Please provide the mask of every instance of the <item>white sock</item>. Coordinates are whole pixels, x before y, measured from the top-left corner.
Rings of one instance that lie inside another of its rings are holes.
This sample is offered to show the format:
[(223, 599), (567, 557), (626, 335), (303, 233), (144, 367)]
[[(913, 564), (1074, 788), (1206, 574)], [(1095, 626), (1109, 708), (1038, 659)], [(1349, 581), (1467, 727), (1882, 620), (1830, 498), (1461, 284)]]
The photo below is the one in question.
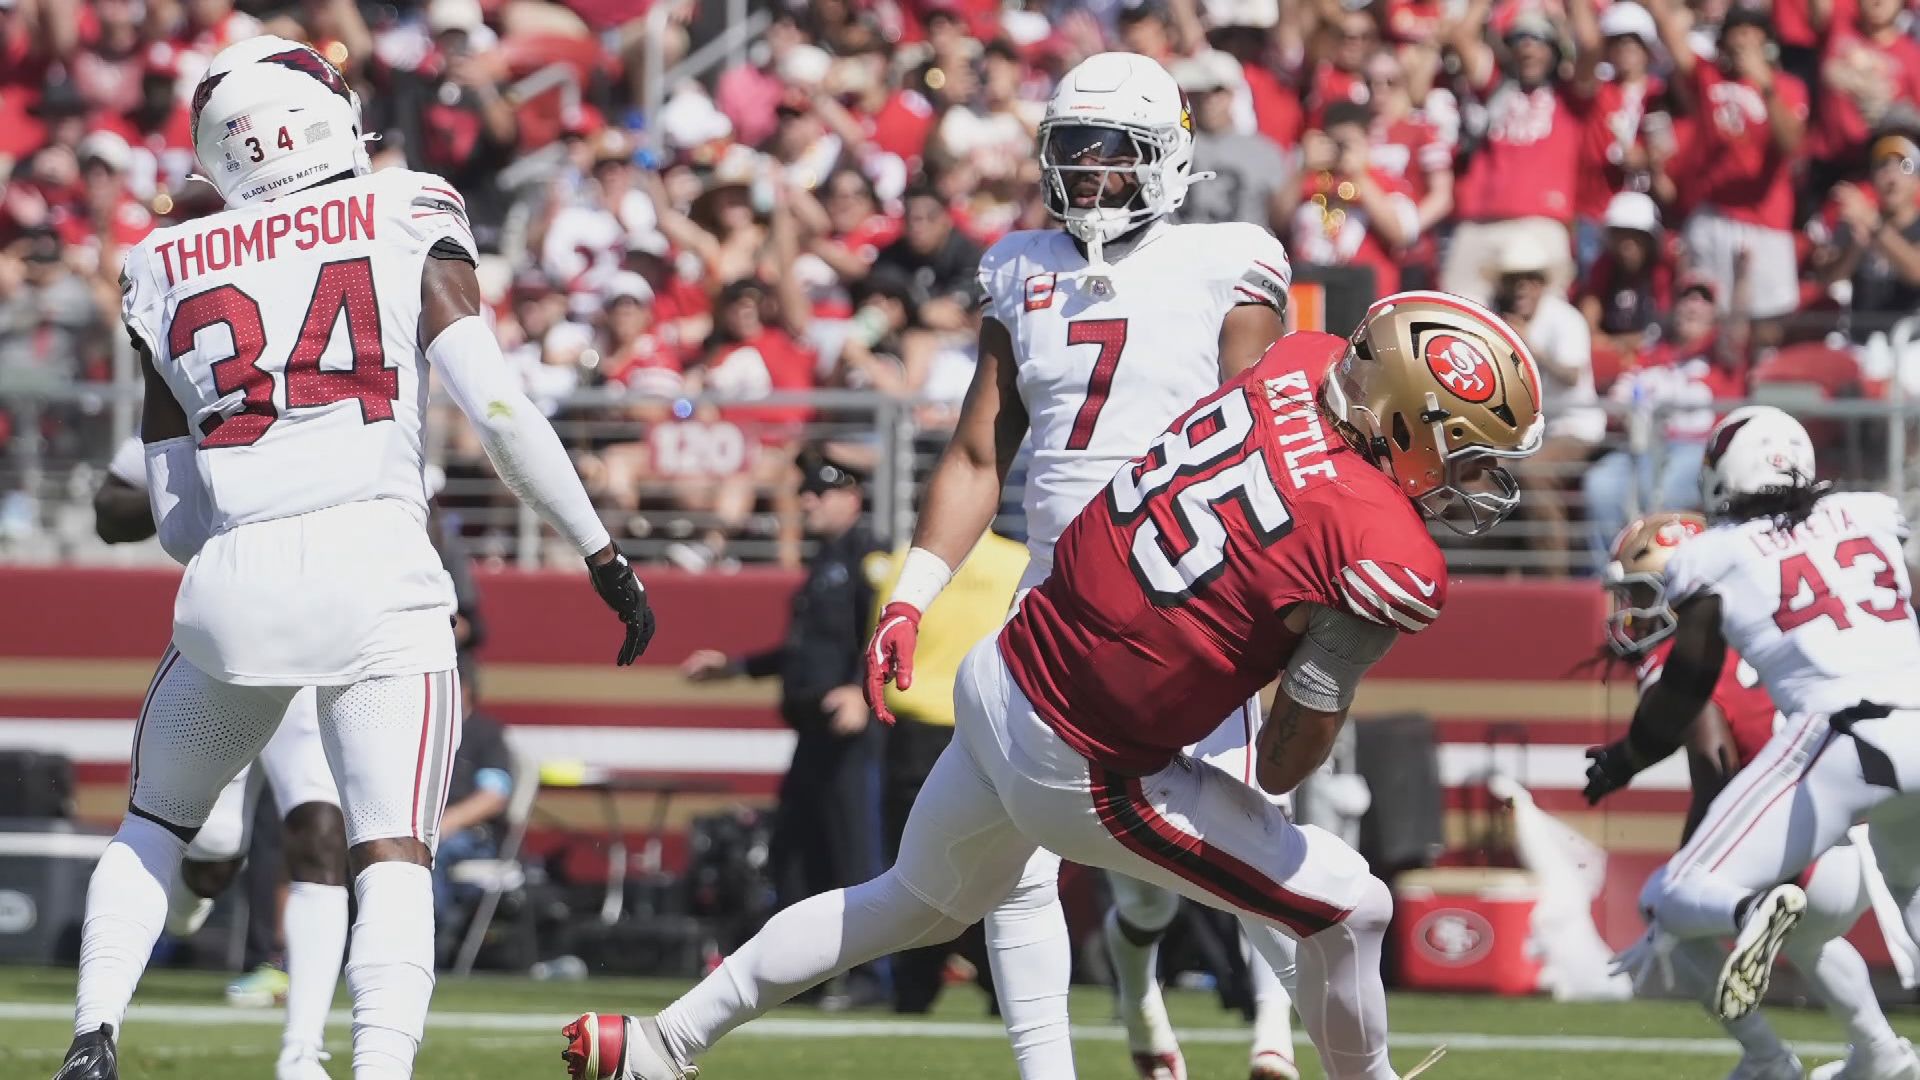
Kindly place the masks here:
[[(1387, 1054), (1387, 1011), (1380, 969), (1383, 939), (1392, 913), (1392, 897), (1384, 882), (1368, 877), (1356, 905), (1344, 921), (1298, 941), (1298, 1005), (1304, 1027), (1317, 1050), (1329, 1080), (1397, 1080)], [(1278, 967), (1285, 957), (1268, 956)]]
[(75, 1034), (90, 1032), (109, 1023), (119, 1032), (128, 1005), (162, 931), (186, 842), (152, 821), (128, 813), (91, 874), (85, 909), (75, 1009)]
[(1121, 1019), (1126, 1027), (1129, 1050), (1151, 1053), (1175, 1053), (1179, 1049), (1166, 1016), (1163, 997), (1157, 974), (1158, 934), (1147, 944), (1137, 944), (1123, 927), (1129, 926), (1117, 906), (1108, 916), (1104, 927), (1105, 938), (1114, 972)]
[[(1700, 1001), (1707, 1007), (1710, 1014), (1714, 1012), (1709, 999), (1728, 951), (1714, 939), (1696, 938), (1678, 940), (1670, 955), (1676, 987)], [(1761, 1059), (1782, 1057), (1788, 1052), (1759, 1009), (1736, 1021), (1720, 1021), (1721, 1025), (1741, 1046), (1744, 1056)]]
[(434, 929), (431, 873), (426, 867), (390, 860), (370, 865), (357, 876), (354, 886), (359, 909), (345, 975), (353, 998), (353, 1080), (408, 1080), (421, 1038), (434, 984)]
[(1068, 1018), (1068, 999), (1072, 962), (1071, 943), (1058, 893), (1059, 857), (1041, 849), (1029, 861), (1013, 891), (985, 918), (985, 939), (996, 992), (1021, 1080), (1054, 1080), (1075, 1075)]
[(335, 993), (347, 939), (348, 894), (345, 887), (295, 881), (290, 883), (283, 915), (283, 930), (286, 943), (286, 970), (289, 977), (286, 1026), (283, 1035), (283, 1048), (296, 1048), (318, 1052), (323, 1047), (326, 1018)]
[(685, 1067), (727, 1033), (805, 990), (855, 966), (896, 951), (952, 940), (968, 925), (949, 918), (917, 898), (890, 872), (851, 889), (819, 894), (777, 913), (759, 932), (690, 991), (656, 1016), (668, 1052)]
[[(1257, 949), (1252, 948), (1252, 935), (1270, 934), (1278, 946), (1290, 952), (1296, 949), (1293, 940), (1253, 920), (1243, 920), (1243, 936), (1254, 1001), (1256, 1006), (1252, 1050), (1254, 1055), (1269, 1051), (1279, 1052), (1291, 1061), (1294, 1057), (1291, 1022), (1293, 1003), (1282, 977)], [(1289, 969), (1285, 974), (1285, 979), (1293, 979), (1296, 971)]]
[(1891, 1041), (1896, 1038), (1877, 1000), (1864, 959), (1842, 938), (1802, 939), (1797, 935), (1789, 935), (1783, 951), (1789, 960), (1811, 983), (1830, 1013), (1846, 1025), (1849, 1043), (1862, 1047)]

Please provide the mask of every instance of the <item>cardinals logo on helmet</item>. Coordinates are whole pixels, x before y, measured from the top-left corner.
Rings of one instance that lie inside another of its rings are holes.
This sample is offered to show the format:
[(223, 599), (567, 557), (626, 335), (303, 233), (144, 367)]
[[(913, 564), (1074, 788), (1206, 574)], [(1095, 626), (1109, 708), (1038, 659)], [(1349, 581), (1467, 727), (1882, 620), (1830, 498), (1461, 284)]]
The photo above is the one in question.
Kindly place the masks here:
[(320, 82), (330, 91), (345, 100), (352, 101), (350, 92), (339, 71), (317, 53), (308, 48), (294, 48), (265, 57), (261, 62), (275, 64), (309, 75)]
[(1749, 416), (1723, 426), (1716, 432), (1705, 453), (1705, 463), (1710, 466), (1715, 466), (1725, 454), (1738, 431), (1752, 420)]
[(1469, 403), (1478, 404), (1488, 401), (1495, 393), (1495, 376), (1492, 364), (1481, 347), (1471, 341), (1452, 334), (1437, 333), (1427, 339), (1422, 352), (1430, 370), (1454, 395)]
[(208, 103), (214, 90), (226, 76), (228, 72), (220, 72), (206, 75), (198, 85), (192, 97), (190, 107), (190, 120), (191, 130), (197, 131), (201, 114)]

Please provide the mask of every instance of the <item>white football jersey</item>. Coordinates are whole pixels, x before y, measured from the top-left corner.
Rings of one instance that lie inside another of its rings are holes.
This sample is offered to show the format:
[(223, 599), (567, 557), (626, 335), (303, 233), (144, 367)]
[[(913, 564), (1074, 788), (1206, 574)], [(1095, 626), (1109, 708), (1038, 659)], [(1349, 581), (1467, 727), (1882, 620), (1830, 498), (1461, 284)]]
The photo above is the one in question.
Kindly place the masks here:
[(1683, 543), (1666, 567), (1668, 595), (1676, 605), (1703, 591), (1720, 597), (1723, 632), (1730, 647), (1754, 667), (1780, 711), (1832, 713), (1864, 701), (1899, 706), (1920, 706), (1920, 630), (1911, 607), (1910, 579), (1902, 551), (1909, 529), (1894, 499), (1878, 493), (1839, 493), (1820, 499), (1806, 522), (1782, 531), (1767, 519), (1718, 525)]
[(1018, 388), (1030, 420), (1031, 459), (1024, 499), (1033, 582), (1051, 567), (1053, 546), (1067, 525), (1123, 464), (1141, 453), (1172, 420), (1219, 386), (1219, 338), (1224, 317), (1238, 304), (1261, 304), (1284, 312), (1292, 273), (1283, 247), (1265, 228), (1245, 223), (1183, 224), (1157, 223), (1127, 254), (1109, 265), (1104, 286), (1079, 275), (1089, 263), (1069, 236), (1061, 231), (1023, 231), (1007, 235), (984, 254), (978, 274), (987, 312), (1009, 330), (1018, 367)]
[(188, 567), (176, 605), (175, 642), (194, 664), (216, 677), (242, 684), (335, 684), (367, 676), (439, 671), (452, 665), (452, 588), (426, 533), (423, 424), (430, 382), (419, 332), (423, 270), (430, 249), (443, 242), (478, 257), (460, 195), (436, 175), (391, 170), (337, 181), (157, 231), (128, 251), (122, 280), (124, 320), (185, 412), (198, 443), (196, 461), (210, 509), (211, 538)]

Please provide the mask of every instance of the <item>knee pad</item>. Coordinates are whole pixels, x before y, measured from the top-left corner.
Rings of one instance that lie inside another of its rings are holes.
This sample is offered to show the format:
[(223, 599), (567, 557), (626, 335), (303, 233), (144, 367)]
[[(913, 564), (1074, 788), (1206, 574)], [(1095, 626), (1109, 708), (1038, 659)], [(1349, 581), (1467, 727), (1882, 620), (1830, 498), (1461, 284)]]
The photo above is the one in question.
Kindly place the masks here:
[(1363, 880), (1354, 906), (1344, 921), (1347, 926), (1357, 932), (1384, 935), (1391, 920), (1394, 907), (1391, 890), (1378, 878), (1369, 874)]
[(1153, 932), (1165, 930), (1178, 914), (1181, 897), (1170, 890), (1116, 873), (1108, 873), (1108, 878), (1118, 916), (1129, 926), (1139, 930)]

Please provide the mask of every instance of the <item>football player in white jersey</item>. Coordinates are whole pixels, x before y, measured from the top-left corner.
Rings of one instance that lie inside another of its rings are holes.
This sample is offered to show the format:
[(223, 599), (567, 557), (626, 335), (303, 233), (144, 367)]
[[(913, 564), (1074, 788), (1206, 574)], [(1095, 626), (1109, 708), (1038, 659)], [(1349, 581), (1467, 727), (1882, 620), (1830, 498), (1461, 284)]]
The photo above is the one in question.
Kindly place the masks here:
[[(284, 821), (283, 849), (290, 886), (281, 919), (286, 951), (286, 1020), (275, 1080), (325, 1080), (324, 1025), (333, 999), (347, 941), (346, 850), (338, 793), (321, 744), (314, 690), (305, 687), (291, 699), (283, 723), (254, 762), (243, 768), (220, 793), (206, 821), (188, 847), (170, 899), (165, 930), (176, 937), (189, 937), (205, 923), (216, 897), (230, 887), (248, 852), (254, 805), (263, 782), (271, 789)], [(147, 494), (143, 445), (137, 437), (128, 439), (113, 455), (106, 480), (95, 496), (96, 532), (108, 543), (136, 542), (152, 537), (156, 531)]]
[[(869, 649), (868, 696), (887, 720), (880, 690), (890, 678), (908, 686), (919, 619), (995, 514), (1005, 476), (1024, 439), (1032, 452), (1024, 499), (1031, 559), (1021, 592), (1046, 579), (1060, 532), (1121, 467), (1194, 400), (1254, 363), (1281, 333), (1291, 271), (1283, 247), (1264, 227), (1245, 223), (1175, 224), (1167, 218), (1186, 198), (1193, 144), (1190, 119), (1174, 79), (1152, 59), (1135, 53), (1107, 53), (1088, 58), (1065, 76), (1038, 130), (1046, 205), (1065, 230), (1015, 231), (982, 257), (978, 279), (986, 298), (978, 367), (955, 433), (932, 478), (909, 554)], [(1041, 849), (1012, 895), (988, 919), (988, 944), (1002, 1010), (1024, 1080), (1056, 1080), (1073, 1075), (1066, 1009), (1071, 950), (1057, 895), (1058, 857)], [(1179, 898), (1167, 890), (1112, 876), (1116, 905), (1106, 929), (1119, 983), (1121, 1011), (1138, 1074), (1149, 1080), (1184, 1080), (1184, 1066), (1161, 1000), (1156, 973), (1157, 942), (1178, 912)], [(1270, 966), (1254, 963), (1262, 1013), (1256, 1026), (1255, 1077), (1292, 1077), (1291, 1003)], [(1249, 753), (1260, 720), (1257, 700), (1230, 716), (1196, 754), (1250, 784)], [(1293, 942), (1254, 922), (1247, 932), (1273, 936), (1288, 950)]]
[(481, 313), (475, 247), (459, 195), (437, 177), (397, 170), (373, 174), (362, 144), (358, 99), (330, 63), (305, 45), (266, 36), (219, 53), (193, 95), (191, 119), (198, 162), (229, 208), (211, 217), (159, 230), (127, 252), (122, 313), (148, 373), (142, 424), (150, 501), (160, 543), (187, 566), (176, 602), (173, 642), (160, 662), (135, 729), (129, 811), (94, 872), (85, 913), (74, 1039), (57, 1080), (116, 1080), (115, 1033), (163, 923), (182, 857), (228, 781), (267, 745), (300, 689), (313, 686), (322, 740), (338, 785), (358, 912), (345, 971), (353, 1000), (354, 1080), (410, 1078), (433, 986), (434, 937), (430, 868), (460, 725), (449, 580), (427, 535), (423, 434), (429, 364), (473, 424), (500, 478), (577, 548), (602, 599), (626, 625), (618, 663), (629, 664), (649, 642), (655, 624), (643, 589), (603, 528), (556, 435), (520, 389)]
[[(1711, 432), (1701, 473), (1703, 502), (1713, 526), (1682, 544), (1665, 566), (1666, 590), (1676, 616), (1672, 649), (1657, 681), (1643, 694), (1626, 737), (1592, 752), (1586, 794), (1594, 803), (1679, 747), (1713, 691), (1730, 648), (1750, 663), (1787, 720), (1755, 759), (1715, 797), (1705, 817), (1642, 900), (1661, 927), (1678, 938), (1732, 937), (1736, 945), (1719, 972), (1712, 1005), (1723, 1018), (1737, 1021), (1759, 1006), (1776, 957), (1809, 905), (1795, 878), (1863, 819), (1884, 878), (1912, 933), (1920, 918), (1920, 684), (1920, 640), (1902, 548), (1909, 529), (1894, 498), (1874, 493), (1834, 493), (1816, 482), (1813, 445), (1798, 420), (1773, 407), (1735, 409)], [(1889, 1032), (1874, 1042), (1853, 1045), (1847, 1061), (1815, 1074), (1826, 1080), (1920, 1080), (1920, 1062), (1910, 1045)]]

